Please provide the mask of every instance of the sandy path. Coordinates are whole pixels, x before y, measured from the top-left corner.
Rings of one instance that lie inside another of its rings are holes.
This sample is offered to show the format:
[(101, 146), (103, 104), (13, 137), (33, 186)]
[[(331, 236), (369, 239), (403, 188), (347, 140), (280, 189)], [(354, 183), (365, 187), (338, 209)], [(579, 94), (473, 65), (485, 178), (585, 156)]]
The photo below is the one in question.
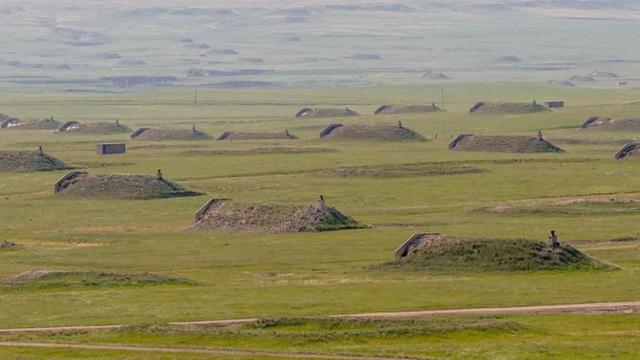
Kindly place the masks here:
[[(450, 309), (415, 311), (383, 312), (326, 315), (324, 317), (343, 318), (416, 319), (440, 315), (471, 315), (494, 314), (520, 314), (553, 313), (616, 312), (627, 312), (640, 311), (640, 301), (631, 301), (627, 302), (611, 302), (530, 306), (514, 307)], [(47, 327), (15, 328), (0, 329), (0, 334), (7, 333), (45, 333), (71, 331), (102, 331), (119, 329), (127, 325), (90, 325)], [(252, 323), (258, 321), (258, 318), (241, 319), (174, 322), (169, 322), (170, 325), (179, 325), (187, 327), (207, 326), (212, 327), (223, 327), (231, 325)]]

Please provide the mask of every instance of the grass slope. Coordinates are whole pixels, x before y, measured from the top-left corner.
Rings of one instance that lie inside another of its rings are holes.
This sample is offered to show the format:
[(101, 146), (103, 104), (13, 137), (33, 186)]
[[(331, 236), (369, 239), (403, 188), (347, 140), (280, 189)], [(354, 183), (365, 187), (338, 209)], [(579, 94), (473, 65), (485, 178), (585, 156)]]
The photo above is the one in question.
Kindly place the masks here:
[(0, 286), (15, 288), (49, 288), (72, 287), (88, 287), (121, 286), (161, 285), (168, 284), (191, 285), (193, 282), (183, 278), (151, 273), (119, 273), (92, 271), (57, 271), (35, 270), (25, 272), (1, 281)]
[(433, 176), (454, 175), (475, 173), (479, 173), (485, 171), (481, 168), (467, 165), (457, 164), (421, 163), (415, 163), (411, 164), (388, 165), (376, 166), (350, 167), (345, 167), (323, 170), (323, 175), (345, 177), (351, 176), (386, 177), (417, 176)]

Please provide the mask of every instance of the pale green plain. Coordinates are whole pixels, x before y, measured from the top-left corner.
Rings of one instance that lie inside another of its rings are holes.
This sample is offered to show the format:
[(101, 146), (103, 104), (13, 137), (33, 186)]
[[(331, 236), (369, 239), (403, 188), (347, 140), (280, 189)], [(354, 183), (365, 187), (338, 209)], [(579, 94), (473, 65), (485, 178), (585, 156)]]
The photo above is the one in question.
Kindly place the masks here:
[[(382, 103), (406, 104), (439, 102), (441, 86), (390, 86), (350, 88), (249, 90), (200, 90), (198, 107), (192, 105), (192, 89), (143, 92), (124, 95), (68, 94), (0, 94), (0, 112), (24, 118), (53, 116), (61, 120), (101, 121), (118, 119), (128, 126), (196, 127), (215, 136), (225, 131), (289, 131), (301, 140), (218, 142), (214, 141), (143, 143), (128, 140), (128, 135), (91, 136), (55, 134), (51, 131), (0, 131), (0, 149), (33, 149), (41, 143), (49, 154), (93, 173), (153, 174), (159, 168), (169, 179), (208, 196), (153, 200), (121, 200), (58, 198), (53, 195), (53, 184), (64, 172), (0, 172), (0, 239), (19, 243), (16, 249), (0, 250), (0, 277), (9, 277), (30, 269), (124, 272), (152, 272), (195, 280), (198, 286), (170, 285), (29, 289), (0, 287), (0, 327), (57, 326), (91, 324), (131, 324), (253, 317), (296, 317), (358, 312), (531, 305), (637, 300), (640, 294), (640, 232), (637, 223), (640, 212), (589, 206), (578, 215), (560, 212), (492, 213), (477, 211), (480, 207), (509, 204), (527, 207), (547, 206), (561, 198), (597, 196), (621, 199), (640, 198), (640, 161), (615, 161), (612, 154), (627, 141), (640, 139), (640, 133), (576, 130), (588, 116), (631, 116), (640, 114), (639, 94), (633, 90), (600, 90), (513, 83), (476, 83), (445, 86), (445, 113), (369, 116)], [(456, 331), (441, 337), (422, 334), (384, 339), (364, 337), (365, 347), (345, 347), (344, 352), (396, 355), (401, 347), (413, 356), (443, 358), (631, 358), (638, 350), (637, 315), (531, 315), (506, 318), (532, 327), (505, 335), (484, 331)], [(393, 259), (393, 250), (414, 232), (434, 231), (453, 236), (488, 238), (523, 238), (544, 240), (551, 229), (586, 253), (622, 268), (615, 271), (555, 271), (508, 273), (438, 273), (380, 270), (376, 265)], [(192, 223), (192, 214), (210, 197), (230, 198), (242, 202), (314, 203), (322, 193), (330, 205), (372, 227), (363, 230), (294, 234), (190, 233), (182, 231)], [(515, 154), (447, 151), (448, 139), (460, 133), (534, 135), (538, 131), (567, 151), (560, 154)], [(398, 122), (436, 140), (411, 143), (325, 141), (316, 138), (322, 126), (332, 122), (394, 123)], [(450, 162), (481, 168), (483, 172), (442, 176), (344, 177), (324, 175), (323, 170), (341, 166)], [(477, 101), (533, 101), (563, 99), (568, 107), (553, 112), (513, 116), (470, 116), (465, 111)], [(309, 106), (348, 106), (364, 115), (358, 118), (300, 120), (292, 116), (300, 107)], [(336, 151), (292, 154), (220, 154), (227, 150), (250, 150), (268, 147), (322, 147)], [(0, 354), (18, 354), (23, 358), (94, 356), (78, 351), (0, 349)], [(104, 157), (95, 154), (96, 141), (128, 141), (128, 154)], [(78, 341), (166, 341), (162, 338), (142, 340), (135, 334), (76, 335)], [(218, 346), (242, 347), (249, 339), (242, 334)], [(331, 343), (306, 344), (304, 351), (330, 351)], [(275, 345), (257, 340), (257, 349)], [(146, 358), (142, 355), (126, 354), (127, 358)]]

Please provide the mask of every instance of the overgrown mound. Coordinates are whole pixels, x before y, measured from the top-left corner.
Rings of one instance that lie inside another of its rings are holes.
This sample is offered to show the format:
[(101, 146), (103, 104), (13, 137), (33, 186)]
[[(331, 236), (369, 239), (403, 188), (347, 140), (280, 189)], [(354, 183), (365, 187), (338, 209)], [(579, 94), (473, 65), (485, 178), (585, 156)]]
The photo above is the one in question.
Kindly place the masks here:
[(612, 266), (604, 264), (599, 261), (584, 254), (570, 245), (563, 245), (553, 248), (539, 241), (520, 239), (511, 240), (507, 239), (470, 239), (450, 238), (435, 234), (421, 234), (405, 248), (398, 248), (402, 252), (396, 255), (396, 261), (390, 265), (400, 268), (419, 270), (448, 271), (524, 271), (575, 268), (607, 268)]
[(88, 271), (83, 272), (79, 271), (61, 271), (39, 270), (31, 270), (9, 278), (5, 279), (0, 282), (3, 286), (17, 288), (35, 288), (58, 287), (86, 287), (109, 286), (131, 286), (154, 285), (165, 285), (169, 284), (178, 285), (195, 285), (195, 282), (183, 278), (151, 273), (119, 273)]
[(579, 216), (602, 216), (632, 214), (640, 214), (640, 200), (627, 198), (571, 198), (573, 199), (558, 201), (549, 201), (540, 204), (524, 205), (518, 205), (510, 203), (506, 203), (480, 207), (472, 210), (479, 212), (498, 214), (511, 214), (544, 215)]
[(617, 78), (620, 76), (619, 75), (613, 72), (609, 71), (593, 71), (590, 75), (591, 77), (596, 78), (604, 78), (606, 79)]
[(285, 132), (279, 133), (273, 133), (251, 132), (225, 132), (216, 139), (218, 140), (266, 140), (289, 139), (298, 139), (298, 137), (294, 135), (290, 134), (288, 130), (283, 131)]
[(535, 102), (529, 103), (503, 103), (481, 102), (476, 103), (468, 112), (472, 114), (486, 114), (490, 115), (505, 114), (523, 114), (547, 111), (551, 111), (544, 106)]
[(548, 82), (548, 84), (552, 85), (556, 85), (566, 87), (572, 87), (576, 85), (572, 82), (568, 80), (561, 80), (553, 79)]
[(496, 152), (530, 153), (543, 152), (553, 152), (558, 153), (563, 151), (562, 149), (550, 142), (539, 137), (523, 136), (479, 136), (468, 134), (462, 134), (455, 138), (449, 145), (449, 149), (460, 151), (473, 151)]
[(335, 124), (331, 124), (321, 131), (320, 138), (335, 139), (373, 140), (380, 141), (423, 141), (427, 139), (424, 136), (410, 129), (403, 126), (400, 122), (398, 125), (363, 125), (355, 124), (351, 125)]
[(36, 151), (0, 151), (0, 171), (48, 171), (69, 169), (72, 168), (60, 160), (50, 155)]
[(624, 131), (640, 131), (640, 118), (610, 118), (594, 116), (589, 118), (582, 124), (581, 129), (599, 129), (603, 130)]
[(624, 159), (635, 159), (640, 158), (640, 143), (628, 143), (623, 146), (620, 150), (618, 150), (614, 156), (617, 160)]
[(336, 209), (322, 204), (314, 205), (259, 204), (246, 204), (225, 200), (211, 200), (196, 213), (196, 223), (188, 229), (194, 231), (230, 231), (287, 233), (294, 232), (315, 232), (360, 228), (364, 227), (351, 218), (343, 214)]
[(82, 172), (71, 172), (64, 176), (55, 186), (55, 194), (64, 196), (93, 197), (128, 199), (147, 199), (192, 196), (197, 196), (202, 194), (188, 190), (177, 184), (157, 176), (135, 175), (92, 175)]
[(333, 108), (326, 108), (322, 109), (316, 108), (304, 108), (298, 111), (295, 116), (299, 118), (315, 118), (338, 117), (344, 117), (357, 116), (361, 115), (347, 107), (343, 109)]
[(597, 80), (593, 77), (591, 76), (587, 76), (576, 75), (569, 77), (569, 81), (576, 82), (594, 82)]
[(388, 114), (419, 113), (425, 113), (443, 111), (433, 103), (428, 105), (381, 105), (374, 113), (375, 115)]
[(2, 240), (0, 240), (0, 249), (8, 249), (17, 247), (17, 244), (13, 242)]
[(409, 176), (439, 176), (478, 173), (486, 171), (480, 168), (467, 165), (447, 163), (412, 163), (408, 164), (400, 164), (354, 167), (343, 167), (323, 170), (322, 174), (329, 176), (351, 177), (352, 176), (365, 176), (383, 178)]
[(449, 76), (441, 72), (437, 72), (432, 70), (427, 70), (421, 77), (425, 79), (434, 80), (448, 80)]
[(85, 123), (81, 123), (77, 121), (67, 121), (57, 130), (61, 133), (67, 133), (90, 134), (109, 134), (126, 133), (132, 130), (128, 127), (119, 123), (118, 121), (114, 122), (105, 122)]
[(182, 140), (204, 140), (213, 138), (208, 134), (192, 128), (191, 130), (164, 128), (164, 129), (140, 128), (131, 135), (131, 139), (135, 140), (150, 141)]
[(26, 121), (21, 120), (16, 118), (9, 117), (3, 114), (0, 114), (0, 128), (5, 129), (33, 130), (47, 130), (58, 129), (61, 125), (61, 123), (52, 118), (44, 119), (40, 120), (34, 119)]

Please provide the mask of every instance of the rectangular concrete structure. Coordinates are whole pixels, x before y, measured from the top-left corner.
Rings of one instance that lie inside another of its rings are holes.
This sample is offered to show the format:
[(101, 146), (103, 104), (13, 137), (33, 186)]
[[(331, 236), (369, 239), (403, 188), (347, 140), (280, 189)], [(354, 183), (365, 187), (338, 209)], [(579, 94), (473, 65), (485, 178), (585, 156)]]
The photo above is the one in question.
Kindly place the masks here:
[(126, 152), (126, 145), (123, 143), (116, 143), (114, 144), (98, 144), (96, 145), (96, 149), (97, 153), (102, 155), (115, 154), (122, 154)]
[(204, 205), (200, 207), (196, 213), (194, 214), (194, 218), (196, 223), (202, 219), (204, 215), (208, 212), (208, 210), (217, 206), (219, 206), (225, 203), (224, 202), (228, 200), (229, 199), (219, 199), (213, 198), (209, 200), (204, 204)]
[(545, 107), (550, 108), (548, 109), (555, 108), (563, 108), (564, 106), (564, 101), (549, 101), (544, 103)]
[(56, 194), (62, 190), (63, 189), (66, 182), (71, 181), (79, 176), (88, 174), (87, 172), (79, 171), (71, 171), (66, 174), (54, 184), (54, 194)]

